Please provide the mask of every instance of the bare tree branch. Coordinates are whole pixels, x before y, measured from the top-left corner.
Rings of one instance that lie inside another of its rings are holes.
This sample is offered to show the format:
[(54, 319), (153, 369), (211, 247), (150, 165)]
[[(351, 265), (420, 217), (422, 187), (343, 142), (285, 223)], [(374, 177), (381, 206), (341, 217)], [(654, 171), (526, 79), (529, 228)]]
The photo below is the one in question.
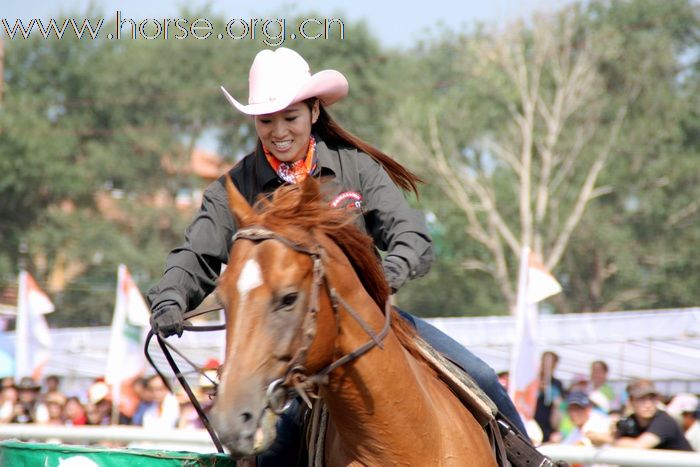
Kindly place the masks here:
[(674, 226), (697, 213), (700, 209), (700, 201), (694, 200), (687, 205), (683, 208), (669, 215), (666, 221), (666, 225), (670, 227)]
[[(450, 133), (439, 126), (436, 114), (445, 110), (427, 113), (425, 140), (419, 143), (420, 155), (429, 154), (430, 163), (426, 165), (441, 179), (440, 188), (466, 216), (464, 231), (483, 246), (490, 257), (464, 260), (462, 267), (486, 272), (494, 278), (503, 297), (510, 307), (515, 303), (515, 273), (521, 248), (526, 245), (539, 254), (548, 270), (553, 270), (561, 260), (573, 233), (592, 199), (611, 192), (612, 187), (597, 186), (597, 182), (615, 145), (631, 99), (619, 105), (613, 122), (606, 122), (604, 115), (612, 105), (606, 101), (597, 66), (602, 51), (580, 34), (575, 10), (568, 11), (551, 19), (538, 19), (537, 27), (526, 30), (522, 23), (502, 32), (485, 36), (472, 44), (469, 66), (464, 66), (464, 80), (482, 80), (484, 91), (505, 112), (506, 120), (492, 127), (473, 144), (487, 149), (487, 155), (495, 159), (493, 171), (488, 159), (465, 157), (463, 143), (458, 144), (450, 140)], [(598, 141), (602, 128), (607, 128), (602, 146)], [(413, 135), (405, 134), (405, 140), (420, 139), (416, 130)], [(610, 58), (614, 52), (606, 50), (606, 57)]]
[(555, 242), (544, 263), (547, 268), (551, 270), (560, 260), (567, 244), (575, 228), (578, 224), (583, 214), (585, 207), (590, 200), (598, 177), (605, 164), (610, 152), (616, 141), (628, 107), (625, 105), (618, 110), (614, 123), (613, 123), (607, 143), (598, 153), (596, 158), (589, 170), (573, 208)]
[(628, 289), (616, 293), (614, 297), (599, 307), (598, 311), (605, 312), (617, 311), (624, 308), (626, 304), (634, 300), (637, 300), (642, 298), (651, 299), (654, 295), (643, 289)]
[(459, 204), (467, 214), (470, 224), (477, 226), (477, 230), (480, 241), (490, 246), (493, 242), (493, 237), (487, 234), (486, 230), (479, 221), (476, 215), (476, 211), (470, 197), (470, 193), (475, 195), (486, 212), (490, 223), (494, 225), (497, 231), (512, 248), (519, 248), (518, 242), (502, 218), (489, 191), (480, 183), (465, 170), (460, 171), (451, 167), (448, 161), (440, 139), (436, 116), (432, 115), (428, 118), (430, 127), (431, 145), (437, 163), (436, 168), (449, 185), (450, 189), (446, 194), (451, 197), (456, 197), (460, 200)]

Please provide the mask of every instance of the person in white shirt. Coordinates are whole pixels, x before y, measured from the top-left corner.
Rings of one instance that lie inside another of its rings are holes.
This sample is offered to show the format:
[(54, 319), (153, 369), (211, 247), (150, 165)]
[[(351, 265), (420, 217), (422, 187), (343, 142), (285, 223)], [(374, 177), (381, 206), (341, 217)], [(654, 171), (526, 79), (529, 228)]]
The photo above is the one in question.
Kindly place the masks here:
[[(590, 447), (595, 445), (594, 441), (597, 434), (603, 434), (609, 436), (611, 429), (611, 421), (609, 417), (598, 410), (593, 410), (593, 405), (586, 393), (582, 391), (572, 391), (567, 398), (567, 412), (571, 420), (574, 425), (574, 429), (562, 440), (561, 444)], [(611, 467), (604, 464), (586, 464), (582, 467)]]
[(146, 389), (152, 397), (152, 403), (144, 412), (142, 425), (146, 428), (169, 429), (176, 428), (180, 417), (180, 405), (176, 397), (170, 392), (162, 379), (157, 375), (153, 375), (146, 380)]
[(611, 423), (610, 419), (599, 411), (592, 410), (592, 404), (585, 392), (579, 391), (572, 391), (567, 398), (567, 412), (575, 428), (563, 439), (562, 444), (573, 445), (591, 446), (594, 444), (588, 434), (595, 433), (610, 433), (611, 429)]
[(675, 396), (668, 405), (666, 411), (679, 423), (683, 430), (686, 438), (695, 452), (700, 450), (700, 423), (698, 410), (700, 405), (700, 399), (694, 394), (686, 393), (682, 393)]

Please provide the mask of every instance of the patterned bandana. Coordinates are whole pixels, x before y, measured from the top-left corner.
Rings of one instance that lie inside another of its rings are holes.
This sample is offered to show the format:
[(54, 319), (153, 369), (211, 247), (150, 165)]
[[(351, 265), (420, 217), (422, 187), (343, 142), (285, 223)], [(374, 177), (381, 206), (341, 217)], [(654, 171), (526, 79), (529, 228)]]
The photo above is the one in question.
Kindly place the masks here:
[(280, 178), (288, 183), (294, 184), (302, 182), (308, 175), (314, 171), (317, 165), (317, 158), (315, 150), (316, 142), (313, 136), (310, 136), (309, 143), (305, 158), (299, 160), (294, 162), (283, 162), (277, 159), (268, 149), (263, 146), (264, 153), (267, 160)]

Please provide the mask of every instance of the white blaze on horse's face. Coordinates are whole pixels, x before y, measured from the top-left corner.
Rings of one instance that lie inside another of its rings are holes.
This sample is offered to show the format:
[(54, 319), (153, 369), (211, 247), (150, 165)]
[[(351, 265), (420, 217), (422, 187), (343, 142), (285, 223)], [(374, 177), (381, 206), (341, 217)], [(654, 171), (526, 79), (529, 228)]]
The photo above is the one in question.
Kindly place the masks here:
[(241, 302), (244, 301), (249, 292), (263, 284), (261, 268), (256, 260), (251, 258), (247, 260), (241, 272), (237, 282), (237, 287)]

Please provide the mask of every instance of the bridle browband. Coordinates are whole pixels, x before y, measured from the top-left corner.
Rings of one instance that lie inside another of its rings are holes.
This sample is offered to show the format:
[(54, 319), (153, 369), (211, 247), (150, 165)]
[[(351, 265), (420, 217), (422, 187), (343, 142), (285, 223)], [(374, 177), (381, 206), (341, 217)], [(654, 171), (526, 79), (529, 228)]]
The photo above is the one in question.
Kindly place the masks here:
[[(266, 393), (268, 399), (267, 407), (275, 413), (280, 414), (289, 407), (291, 395), (298, 394), (311, 409), (312, 404), (310, 399), (319, 397), (315, 390), (318, 386), (327, 384), (329, 375), (334, 370), (360, 357), (375, 347), (383, 348), (382, 343), (389, 331), (391, 320), (391, 306), (388, 299), (385, 305), (385, 322), (380, 332), (376, 334), (354, 309), (334, 290), (324, 272), (322, 259), (326, 252), (321, 248), (309, 249), (261, 226), (251, 226), (237, 231), (232, 238), (232, 244), (241, 239), (249, 240), (257, 243), (267, 240), (276, 240), (293, 250), (311, 257), (313, 264), (312, 288), (309, 306), (304, 318), (303, 327), (303, 344), (290, 361), (283, 377), (269, 383)], [(336, 327), (339, 327), (339, 312), (341, 305), (372, 339), (351, 352), (342, 356), (313, 375), (307, 375), (304, 365), (308, 351), (316, 334), (316, 321), (319, 308), (320, 292), (322, 286), (326, 287), (336, 321)], [(167, 379), (156, 365), (149, 352), (150, 341), (155, 335), (165, 357), (194, 407), (218, 451), (223, 454), (223, 448), (204, 411), (170, 352), (171, 349), (200, 373), (216, 385), (202, 369), (191, 361), (176, 348), (151, 330), (146, 339), (144, 351), (147, 359), (156, 372), (172, 392)], [(197, 332), (223, 330), (226, 324), (206, 325), (195, 325), (187, 324), (187, 320), (210, 312), (222, 310), (221, 305), (210, 308), (192, 310), (184, 313), (184, 330)]]
[[(388, 299), (385, 308), (385, 323), (377, 335), (361, 317), (332, 287), (323, 267), (324, 250), (320, 247), (310, 249), (266, 228), (259, 226), (252, 226), (238, 230), (232, 239), (232, 244), (240, 238), (258, 243), (267, 240), (278, 241), (294, 251), (310, 256), (313, 263), (311, 293), (308, 308), (302, 325), (303, 343), (289, 362), (284, 376), (271, 382), (267, 387), (268, 406), (274, 413), (281, 414), (288, 406), (288, 401), (295, 391), (311, 409), (311, 397), (319, 398), (313, 390), (319, 386), (327, 384), (329, 374), (336, 369), (360, 357), (375, 347), (383, 348), (382, 343), (389, 331), (391, 320), (391, 307)], [(312, 375), (307, 375), (305, 364), (308, 351), (315, 337), (317, 328), (316, 322), (320, 304), (321, 287), (326, 287), (336, 321), (336, 326), (339, 327), (339, 311), (341, 307), (347, 311), (370, 337), (370, 340), (350, 353), (344, 355)]]

